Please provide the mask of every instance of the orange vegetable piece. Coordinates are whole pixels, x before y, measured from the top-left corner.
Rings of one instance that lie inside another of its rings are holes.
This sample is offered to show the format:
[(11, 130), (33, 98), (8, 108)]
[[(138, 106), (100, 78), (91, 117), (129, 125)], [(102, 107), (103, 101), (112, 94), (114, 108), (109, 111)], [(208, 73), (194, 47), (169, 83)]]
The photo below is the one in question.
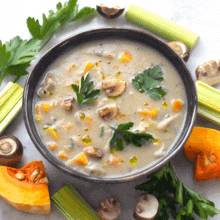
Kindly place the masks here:
[(51, 150), (55, 150), (57, 147), (58, 146), (54, 143), (55, 144), (48, 144), (48, 146)]
[(59, 154), (59, 158), (64, 159), (64, 160), (68, 158), (67, 157), (66, 154), (62, 152), (62, 153)]
[(40, 111), (40, 107), (38, 104), (35, 108), (35, 113), (36, 117), (35, 115), (35, 120), (39, 122), (41, 120)]
[(91, 69), (95, 68), (93, 67), (95, 66), (91, 63), (88, 63), (88, 61), (84, 70), (83, 75), (87, 74), (85, 73), (87, 72)]
[(151, 109), (147, 109), (139, 111), (137, 112), (140, 114), (144, 116), (155, 117), (157, 115), (158, 109), (157, 108), (153, 108)]
[(121, 56), (120, 61), (121, 62), (128, 62), (132, 60), (132, 59), (129, 53), (126, 52)]
[(173, 112), (179, 112), (182, 108), (183, 104), (184, 103), (178, 100), (174, 100), (173, 105)]
[[(42, 161), (32, 161), (24, 166), (23, 168), (19, 169), (3, 166), (0, 167), (0, 196), (11, 206), (21, 211), (36, 214), (49, 214), (51, 209), (49, 192), (48, 187), (48, 182), (45, 180), (47, 176), (45, 173), (45, 168)], [(35, 175), (33, 178), (33, 173)]]
[(41, 104), (42, 107), (45, 112), (48, 112), (50, 108), (50, 104)]
[(59, 138), (55, 129), (56, 128), (48, 128), (47, 130), (55, 139), (59, 139)]
[(90, 127), (92, 122), (92, 117), (90, 116), (88, 116), (88, 127)]
[(88, 163), (86, 158), (84, 154), (81, 155), (77, 158), (75, 160), (76, 163), (82, 165), (87, 165), (87, 163)]
[(184, 147), (184, 152), (187, 159), (194, 163), (194, 176), (196, 181), (207, 180), (216, 177), (220, 178), (220, 140), (219, 142), (220, 136), (220, 132), (214, 129), (208, 128), (198, 127), (194, 127), (192, 132), (187, 142)]

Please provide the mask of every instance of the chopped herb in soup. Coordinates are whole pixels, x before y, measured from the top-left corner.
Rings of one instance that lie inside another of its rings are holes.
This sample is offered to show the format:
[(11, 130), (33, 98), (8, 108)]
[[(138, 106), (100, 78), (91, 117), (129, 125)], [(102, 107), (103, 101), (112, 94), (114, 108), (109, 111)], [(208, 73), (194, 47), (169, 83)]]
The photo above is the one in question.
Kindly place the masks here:
[(181, 131), (181, 127), (185, 116), (186, 102), (185, 90), (181, 80), (176, 70), (168, 60), (154, 49), (143, 44), (122, 39), (97, 41), (92, 41), (69, 50), (48, 67), (43, 78), (37, 88), (34, 106), (36, 125), (45, 144), (54, 156), (74, 170), (90, 175), (104, 175), (108, 176), (123, 175), (140, 170), (153, 163), (166, 154)]

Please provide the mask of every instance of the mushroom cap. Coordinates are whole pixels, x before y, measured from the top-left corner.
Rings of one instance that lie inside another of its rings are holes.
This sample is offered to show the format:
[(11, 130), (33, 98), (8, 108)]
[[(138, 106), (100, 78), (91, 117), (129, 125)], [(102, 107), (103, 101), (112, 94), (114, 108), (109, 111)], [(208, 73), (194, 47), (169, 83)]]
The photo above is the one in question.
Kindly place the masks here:
[(102, 220), (113, 220), (117, 218), (121, 212), (121, 203), (115, 198), (105, 198), (104, 200), (99, 203), (99, 206), (97, 212), (99, 216)]
[(116, 97), (120, 95), (125, 91), (126, 85), (126, 81), (124, 80), (107, 80), (102, 82), (102, 89), (104, 89), (105, 90), (107, 95), (111, 97)]
[(7, 135), (0, 137), (0, 164), (5, 165), (12, 165), (16, 164), (20, 161), (23, 154), (23, 148), (22, 144), (19, 140), (19, 139), (14, 136), (10, 135)]
[(117, 6), (113, 7), (108, 7), (102, 4), (98, 5), (96, 5), (97, 10), (100, 15), (106, 18), (115, 18), (119, 17), (124, 11), (125, 9), (126, 8)]
[(114, 105), (110, 105), (106, 107), (102, 108), (98, 110), (99, 116), (105, 120), (110, 120), (114, 119), (117, 116), (118, 112), (118, 108), (116, 104), (112, 104)]
[(158, 211), (159, 205), (159, 203), (156, 197), (155, 196), (150, 194), (144, 193), (139, 197), (136, 205), (134, 214), (134, 218), (138, 220), (153, 220), (155, 217)]
[(204, 63), (198, 66), (196, 70), (196, 75), (197, 79), (203, 82), (209, 84), (207, 85), (212, 85), (216, 84), (220, 82), (220, 60), (218, 59), (214, 60), (211, 60)]
[(187, 62), (189, 58), (190, 52), (189, 48), (182, 42), (178, 41), (174, 41), (166, 43), (182, 58), (185, 62)]

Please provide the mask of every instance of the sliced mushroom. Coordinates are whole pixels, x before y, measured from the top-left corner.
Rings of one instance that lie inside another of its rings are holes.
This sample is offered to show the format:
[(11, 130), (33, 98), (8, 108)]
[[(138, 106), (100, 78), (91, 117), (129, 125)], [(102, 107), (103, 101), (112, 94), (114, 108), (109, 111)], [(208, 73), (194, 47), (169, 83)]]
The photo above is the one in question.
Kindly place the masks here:
[(86, 155), (96, 158), (100, 159), (104, 156), (103, 155), (100, 149), (93, 147), (90, 146), (85, 148), (84, 147), (83, 151)]
[(139, 197), (136, 205), (134, 214), (134, 218), (138, 220), (153, 220), (155, 217), (158, 211), (159, 205), (159, 203), (156, 197), (150, 194), (145, 194), (147, 193), (143, 194)]
[(55, 82), (50, 78), (48, 78), (46, 87), (45, 88), (46, 91), (49, 92), (53, 92), (55, 89)]
[(63, 100), (63, 102), (61, 104), (62, 108), (66, 110), (67, 111), (71, 111), (73, 108), (73, 104), (75, 100), (75, 98), (70, 98)]
[(107, 198), (105, 199), (99, 203), (99, 207), (98, 208), (97, 213), (102, 220), (113, 220), (117, 218), (121, 212), (121, 203), (115, 198)]
[(119, 17), (124, 11), (125, 9), (126, 8), (117, 6), (113, 7), (108, 7), (102, 4), (98, 5), (96, 5), (98, 13), (102, 16), (106, 18), (115, 18)]
[(186, 62), (188, 61), (190, 53), (189, 49), (183, 42), (178, 41), (174, 41), (166, 43)]
[(116, 104), (115, 104), (99, 109), (98, 112), (100, 117), (105, 120), (111, 120), (113, 119), (117, 116), (118, 112), (118, 108)]
[(196, 75), (197, 79), (203, 82), (209, 84), (207, 85), (212, 85), (216, 84), (220, 82), (220, 60), (212, 60), (207, 62), (206, 62), (198, 66), (196, 70)]
[(102, 84), (102, 89), (104, 89), (105, 90), (107, 95), (113, 97), (119, 96), (120, 95), (125, 91), (126, 85), (126, 81), (122, 80), (109, 80), (107, 81), (103, 81)]
[(162, 131), (165, 130), (166, 130), (166, 129), (171, 122), (175, 120), (179, 117), (179, 114), (175, 114), (177, 115), (170, 116), (170, 117), (165, 119), (158, 124), (157, 128)]
[(19, 139), (14, 136), (10, 135), (8, 135), (0, 137), (0, 164), (3, 165), (10, 165), (19, 164), (17, 163), (21, 160), (23, 153), (23, 147)]

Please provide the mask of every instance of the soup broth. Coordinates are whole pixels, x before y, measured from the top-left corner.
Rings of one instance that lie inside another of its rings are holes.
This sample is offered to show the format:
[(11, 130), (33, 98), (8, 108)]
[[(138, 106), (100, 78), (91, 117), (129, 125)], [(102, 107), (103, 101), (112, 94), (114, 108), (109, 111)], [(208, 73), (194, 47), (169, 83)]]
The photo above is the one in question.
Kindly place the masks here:
[[(58, 58), (49, 66), (36, 90), (33, 107), (35, 112), (36, 125), (45, 144), (54, 156), (70, 167), (78, 172), (82, 172), (89, 175), (117, 176), (139, 171), (164, 156), (168, 151), (179, 134), (185, 118), (186, 102), (185, 90), (181, 79), (173, 65), (161, 54), (156, 50), (146, 45), (133, 41), (120, 39), (92, 41), (73, 48)], [(134, 77), (146, 70), (152, 70), (156, 67), (160, 68), (162, 72), (161, 84), (154, 88), (162, 87), (166, 94), (157, 100), (151, 97), (147, 91), (141, 93), (134, 85)], [(145, 142), (142, 138), (141, 142), (142, 146), (136, 146), (132, 143), (127, 144), (122, 137), (116, 145), (123, 142), (123, 150), (114, 146), (110, 148), (110, 143), (115, 131), (112, 127), (130, 122), (134, 125), (125, 131), (144, 133), (152, 135), (154, 139)], [(82, 76), (93, 82), (90, 91), (98, 89), (100, 92), (95, 99), (90, 102), (79, 104), (79, 99), (71, 85), (82, 86), (81, 80)]]

